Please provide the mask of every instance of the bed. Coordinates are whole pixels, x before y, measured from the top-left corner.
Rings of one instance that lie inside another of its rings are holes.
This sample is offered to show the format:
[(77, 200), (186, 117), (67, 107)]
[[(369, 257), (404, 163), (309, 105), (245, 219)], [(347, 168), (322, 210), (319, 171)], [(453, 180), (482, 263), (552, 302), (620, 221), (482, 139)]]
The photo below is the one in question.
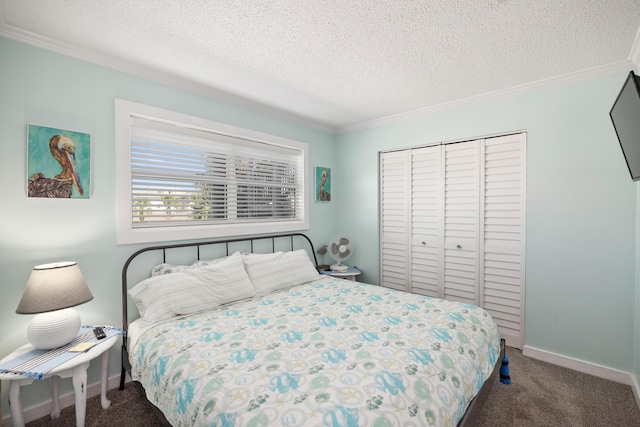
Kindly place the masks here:
[[(496, 324), (487, 312), (477, 307), (318, 274), (314, 247), (307, 235), (296, 233), (231, 240), (148, 247), (135, 252), (125, 263), (122, 274), (123, 326), (127, 338), (123, 340), (121, 390), (127, 373), (144, 388), (148, 400), (157, 408), (168, 425), (179, 426), (373, 426), (472, 425), (498, 375), (501, 343)], [(192, 260), (182, 262), (190, 251)], [(180, 262), (172, 261), (172, 252)]]

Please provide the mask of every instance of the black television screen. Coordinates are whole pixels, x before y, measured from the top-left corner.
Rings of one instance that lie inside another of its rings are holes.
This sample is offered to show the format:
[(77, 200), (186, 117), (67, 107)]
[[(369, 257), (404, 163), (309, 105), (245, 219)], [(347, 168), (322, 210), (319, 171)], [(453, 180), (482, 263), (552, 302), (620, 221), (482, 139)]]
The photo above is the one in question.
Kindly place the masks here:
[(631, 71), (624, 84), (610, 112), (610, 116), (614, 126), (626, 162), (633, 181), (640, 180), (640, 78)]

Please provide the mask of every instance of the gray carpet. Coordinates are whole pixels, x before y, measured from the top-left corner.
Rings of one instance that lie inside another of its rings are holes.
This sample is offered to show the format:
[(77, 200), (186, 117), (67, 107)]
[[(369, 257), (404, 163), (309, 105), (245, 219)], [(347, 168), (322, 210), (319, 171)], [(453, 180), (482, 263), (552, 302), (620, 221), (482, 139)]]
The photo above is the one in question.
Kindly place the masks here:
[[(529, 427), (537, 426), (640, 427), (640, 411), (636, 404), (631, 387), (560, 367), (523, 356), (519, 350), (508, 348), (509, 364), (512, 381), (510, 385), (496, 383), (482, 413), (477, 427), (499, 427), (506, 426)], [(142, 390), (133, 383), (128, 383), (123, 391), (115, 390), (108, 391), (108, 397), (113, 403), (107, 410), (101, 409), (99, 395), (87, 401), (86, 427), (139, 426), (160, 426), (145, 398)], [(75, 427), (75, 407), (68, 407), (63, 410), (59, 419), (52, 421), (47, 417), (28, 423), (27, 427), (55, 426), (62, 427)]]
[(482, 413), (478, 427), (499, 426), (538, 427), (536, 426), (635, 427), (640, 426), (640, 410), (637, 405), (631, 387), (618, 383), (575, 371), (523, 356), (519, 350), (507, 348), (512, 384), (507, 385), (496, 383)]

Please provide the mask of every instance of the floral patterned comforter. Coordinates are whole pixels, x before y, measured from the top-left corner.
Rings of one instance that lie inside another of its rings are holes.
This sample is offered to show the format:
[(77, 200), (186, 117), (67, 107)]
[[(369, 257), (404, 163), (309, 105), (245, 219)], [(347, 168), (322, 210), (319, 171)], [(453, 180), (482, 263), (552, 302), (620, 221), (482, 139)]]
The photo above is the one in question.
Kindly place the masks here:
[(499, 356), (499, 337), (496, 325), (487, 312), (475, 306), (411, 294), (371, 285), (329, 277), (317, 281), (273, 293), (266, 296), (237, 302), (212, 311), (169, 320), (147, 328), (130, 352), (134, 379), (141, 382), (149, 400), (162, 410), (171, 424), (179, 426), (455, 426), (471, 400), (491, 373)]

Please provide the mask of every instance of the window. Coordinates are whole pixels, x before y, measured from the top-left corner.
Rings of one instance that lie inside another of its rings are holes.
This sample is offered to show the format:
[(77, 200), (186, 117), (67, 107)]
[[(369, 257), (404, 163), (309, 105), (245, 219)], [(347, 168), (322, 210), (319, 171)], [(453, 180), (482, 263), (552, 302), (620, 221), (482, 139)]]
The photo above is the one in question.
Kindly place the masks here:
[(308, 149), (307, 144), (182, 114), (117, 99), (115, 104), (116, 116), (116, 149), (117, 239), (119, 244), (215, 237), (304, 230), (308, 228), (308, 207), (305, 196)]

